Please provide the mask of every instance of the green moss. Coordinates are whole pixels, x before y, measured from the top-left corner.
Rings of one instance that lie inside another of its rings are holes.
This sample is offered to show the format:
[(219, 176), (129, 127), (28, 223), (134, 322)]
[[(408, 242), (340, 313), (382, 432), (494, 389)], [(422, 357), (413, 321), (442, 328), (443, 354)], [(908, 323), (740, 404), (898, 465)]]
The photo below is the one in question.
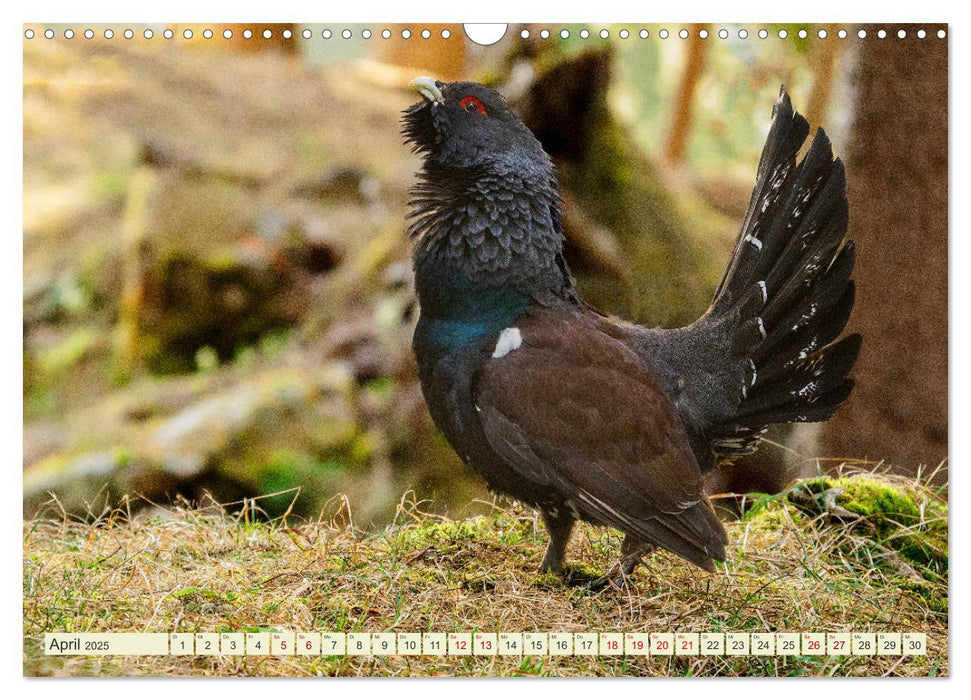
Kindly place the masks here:
[(314, 456), (295, 450), (275, 450), (260, 471), (262, 494), (279, 494), (264, 499), (263, 507), (269, 511), (275, 513), (284, 511), (294, 499), (295, 489), (299, 488), (313, 494), (320, 492), (327, 492), (327, 488), (343, 469), (343, 464), (334, 460), (321, 460)]
[(129, 174), (117, 171), (106, 171), (94, 173), (90, 184), (93, 197), (100, 199), (109, 199), (122, 197), (127, 193), (129, 182)]
[(533, 535), (531, 522), (527, 520), (511, 519), (501, 516), (480, 516), (460, 521), (441, 521), (425, 522), (418, 526), (408, 526), (395, 531), (391, 539), (391, 545), (400, 551), (418, 550), (430, 547), (442, 552), (453, 552), (464, 547), (473, 542), (480, 547), (499, 547), (504, 548), (532, 539)]
[(948, 614), (948, 602), (947, 589), (944, 587), (901, 577), (894, 583), (899, 587), (911, 593), (916, 597), (923, 601), (932, 612)]
[(568, 562), (567, 569), (570, 581), (578, 581), (593, 580), (600, 577), (603, 573), (592, 566), (582, 561), (576, 560)]
[[(350, 460), (354, 463), (362, 466), (369, 464), (374, 455), (375, 449), (375, 436), (365, 433), (358, 433), (354, 432), (352, 437), (348, 442), (347, 450)], [(346, 426), (354, 430), (355, 426)]]
[(76, 495), (85, 491), (84, 486), (93, 486), (91, 493), (95, 493), (104, 488), (105, 483), (114, 484), (111, 477), (130, 464), (132, 458), (128, 447), (114, 446), (101, 451), (93, 452), (68, 452), (56, 453), (24, 469), (23, 486), (25, 494), (39, 493), (66, 482), (75, 483), (74, 491), (61, 493), (61, 502), (72, 503)]
[(53, 374), (67, 371), (88, 355), (91, 350), (96, 346), (101, 337), (100, 329), (89, 326), (84, 326), (73, 331), (62, 341), (40, 355), (38, 359), (40, 368), (45, 372)]
[(835, 488), (843, 492), (837, 498), (837, 503), (851, 512), (870, 518), (881, 525), (885, 525), (890, 521), (895, 521), (901, 524), (913, 524), (919, 520), (919, 510), (915, 504), (913, 495), (901, 489), (868, 477), (855, 476), (848, 478), (841, 478), (831, 481), (829, 488)]
[(480, 519), (471, 519), (473, 520), (434, 522), (423, 526), (414, 533), (420, 538), (428, 542), (448, 543), (457, 540), (468, 540), (477, 539), (482, 536), (487, 536)]
[(758, 494), (750, 494), (742, 506), (741, 519), (757, 527), (769, 529), (776, 529), (781, 525), (786, 522), (787, 518), (796, 521), (802, 518), (801, 512), (793, 505), (786, 500), (786, 493), (776, 495)]
[(366, 383), (364, 387), (365, 391), (377, 397), (385, 398), (389, 396), (394, 388), (395, 382), (391, 377), (379, 377)]
[(540, 573), (534, 576), (531, 583), (533, 587), (544, 590), (553, 590), (563, 588), (564, 583), (561, 577), (555, 574), (547, 572), (548, 573)]
[(948, 568), (948, 508), (947, 504), (905, 485), (891, 484), (873, 477), (856, 475), (848, 477), (833, 478), (825, 477), (800, 482), (790, 493), (809, 492), (813, 497), (812, 510), (816, 513), (823, 512), (829, 499), (836, 506), (861, 517), (870, 529), (855, 528), (856, 534), (867, 536), (880, 545), (895, 551), (926, 578), (935, 581), (946, 577)]

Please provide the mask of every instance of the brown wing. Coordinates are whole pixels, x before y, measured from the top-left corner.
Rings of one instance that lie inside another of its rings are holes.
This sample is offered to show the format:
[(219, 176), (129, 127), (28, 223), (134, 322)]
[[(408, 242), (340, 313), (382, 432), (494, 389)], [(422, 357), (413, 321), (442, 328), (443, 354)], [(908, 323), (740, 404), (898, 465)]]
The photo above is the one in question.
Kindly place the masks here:
[(712, 568), (711, 558), (724, 559), (725, 532), (704, 496), (701, 475), (684, 430), (668, 398), (647, 367), (620, 339), (621, 330), (607, 321), (578, 313), (574, 315), (532, 312), (517, 320), (522, 345), (487, 361), (476, 389), (476, 404), (489, 445), (526, 480), (553, 488), (587, 517), (662, 546), (706, 568)]

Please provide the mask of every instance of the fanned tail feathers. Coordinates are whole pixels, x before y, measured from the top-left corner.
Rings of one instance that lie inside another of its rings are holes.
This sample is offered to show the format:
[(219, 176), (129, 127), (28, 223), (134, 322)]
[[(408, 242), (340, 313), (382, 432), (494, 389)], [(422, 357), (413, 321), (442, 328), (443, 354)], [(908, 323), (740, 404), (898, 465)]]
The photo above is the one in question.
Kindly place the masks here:
[(751, 452), (768, 423), (826, 421), (850, 393), (854, 382), (848, 376), (858, 356), (862, 338), (855, 334), (836, 341), (846, 326), (854, 301), (854, 284), (850, 278), (856, 257), (853, 242), (845, 239), (848, 217), (843, 161), (833, 157), (830, 141), (820, 127), (807, 153), (798, 166), (795, 159), (809, 132), (808, 122), (792, 108), (789, 97), (783, 90), (775, 107), (773, 123), (762, 154), (752, 199), (730, 262), (717, 291), (711, 313), (734, 323), (730, 353), (744, 371), (741, 399), (736, 416), (713, 429), (710, 436), (717, 452), (730, 456)]

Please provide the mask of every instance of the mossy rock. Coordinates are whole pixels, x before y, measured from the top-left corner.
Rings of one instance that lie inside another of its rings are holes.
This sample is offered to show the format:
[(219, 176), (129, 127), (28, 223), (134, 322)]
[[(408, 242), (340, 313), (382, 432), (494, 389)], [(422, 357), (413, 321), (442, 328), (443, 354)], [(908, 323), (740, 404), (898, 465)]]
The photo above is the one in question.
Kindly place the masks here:
[(827, 480), (827, 488), (835, 488), (842, 492), (837, 498), (839, 505), (854, 513), (869, 518), (885, 531), (894, 524), (910, 525), (916, 523), (921, 515), (915, 501), (914, 494), (897, 487), (866, 477), (844, 478)]
[(254, 345), (267, 333), (292, 326), (306, 303), (285, 273), (267, 261), (249, 256), (240, 250), (223, 250), (201, 258), (184, 252), (167, 254), (152, 267), (141, 321), (140, 351), (149, 369), (160, 374), (187, 373), (196, 369), (198, 352), (204, 348), (212, 348), (221, 362), (232, 360), (241, 348)]
[[(894, 551), (925, 578), (936, 581), (946, 578), (948, 570), (948, 504), (920, 486), (885, 481), (873, 476), (854, 475), (841, 477), (820, 477), (799, 482), (785, 493), (784, 497), (804, 513), (814, 516), (826, 513), (853, 530), (855, 536), (863, 535), (880, 547)], [(758, 506), (752, 515), (759, 517)], [(773, 500), (767, 498), (760, 506)]]
[(274, 494), (260, 503), (264, 511), (274, 516), (285, 512), (300, 488), (297, 512), (314, 515), (335, 492), (348, 491), (349, 484), (370, 462), (371, 456), (356, 410), (352, 375), (342, 363), (330, 363), (318, 366), (273, 366), (257, 372), (235, 373), (231, 368), (206, 376), (159, 382), (142, 381), (95, 411), (71, 416), (75, 434), (85, 437), (69, 441), (56, 452), (27, 465), (24, 471), (24, 511), (29, 517), (54, 493), (68, 513), (84, 515), (89, 502), (116, 505), (124, 494), (140, 494), (152, 501), (170, 499), (175, 492), (194, 499), (208, 493), (220, 500), (235, 501), (241, 498)]

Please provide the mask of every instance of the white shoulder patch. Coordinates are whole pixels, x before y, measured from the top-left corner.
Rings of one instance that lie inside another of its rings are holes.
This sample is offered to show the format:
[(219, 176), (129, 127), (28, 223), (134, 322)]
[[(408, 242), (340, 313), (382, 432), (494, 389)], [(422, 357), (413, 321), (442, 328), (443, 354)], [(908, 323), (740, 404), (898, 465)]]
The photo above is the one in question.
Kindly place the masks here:
[(502, 358), (510, 352), (519, 348), (522, 343), (522, 336), (520, 330), (515, 327), (508, 327), (500, 333), (495, 349), (492, 355), (493, 358)]

